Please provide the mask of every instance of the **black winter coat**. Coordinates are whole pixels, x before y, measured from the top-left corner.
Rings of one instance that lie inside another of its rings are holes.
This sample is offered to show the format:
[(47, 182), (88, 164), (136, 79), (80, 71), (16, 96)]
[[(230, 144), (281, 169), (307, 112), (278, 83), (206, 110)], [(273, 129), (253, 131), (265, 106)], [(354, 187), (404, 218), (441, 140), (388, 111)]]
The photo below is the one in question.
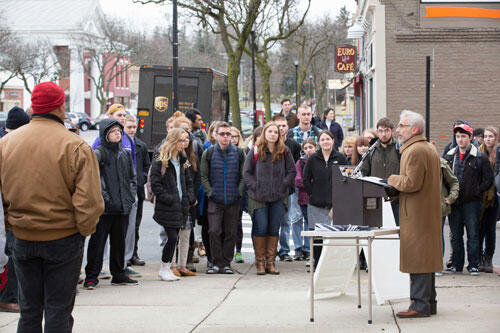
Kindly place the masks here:
[(167, 166), (162, 176), (162, 162), (155, 160), (152, 164), (150, 177), (152, 190), (155, 196), (155, 205), (153, 219), (159, 224), (165, 227), (172, 228), (180, 228), (184, 227), (187, 221), (189, 207), (194, 204), (196, 200), (194, 195), (192, 180), (188, 168), (184, 167), (186, 160), (185, 156), (180, 156), (180, 174), (182, 193), (182, 198), (179, 197), (177, 186), (177, 177), (175, 168), (170, 160)]
[(349, 163), (344, 155), (334, 150), (331, 153), (327, 162), (325, 162), (321, 149), (309, 157), (303, 171), (303, 181), (307, 194), (310, 196), (309, 203), (316, 207), (325, 208), (332, 208), (332, 167), (335, 165), (348, 165)]
[(143, 188), (146, 183), (149, 169), (151, 163), (146, 143), (138, 138), (134, 138), (136, 149), (136, 157), (137, 179), (137, 183), (139, 188)]
[[(492, 185), (494, 180), (493, 171), (492, 167), (487, 157), (483, 154), (473, 145), (471, 145), (469, 153), (464, 158), (466, 159), (462, 177), (459, 183), (459, 196), (453, 205), (477, 201), (481, 201), (484, 192), (488, 190)], [(458, 145), (448, 151), (444, 157), (448, 162), (455, 175), (457, 175), (455, 163), (455, 157), (459, 152)], [(482, 159), (481, 163), (478, 159)]]
[(137, 183), (135, 171), (132, 158), (129, 152), (121, 148), (121, 142), (117, 143), (112, 143), (107, 140), (107, 134), (112, 127), (119, 126), (123, 131), (123, 126), (114, 119), (109, 118), (101, 121), (100, 126), (100, 133), (101, 145), (95, 148), (95, 152), (100, 168), (101, 186), (102, 194), (105, 204), (105, 210), (104, 214), (119, 214), (128, 215), (130, 212), (135, 201)]

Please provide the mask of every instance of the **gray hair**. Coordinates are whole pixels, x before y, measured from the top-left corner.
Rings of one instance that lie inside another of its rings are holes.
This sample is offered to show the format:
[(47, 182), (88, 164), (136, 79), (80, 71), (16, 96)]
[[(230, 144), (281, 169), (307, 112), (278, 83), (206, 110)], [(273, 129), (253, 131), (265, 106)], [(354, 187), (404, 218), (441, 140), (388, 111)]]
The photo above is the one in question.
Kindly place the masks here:
[(425, 121), (422, 115), (413, 111), (409, 110), (403, 110), (400, 115), (400, 119), (404, 118), (408, 120), (408, 125), (412, 126), (413, 127), (417, 127), (419, 130), (418, 134), (422, 134), (425, 128)]

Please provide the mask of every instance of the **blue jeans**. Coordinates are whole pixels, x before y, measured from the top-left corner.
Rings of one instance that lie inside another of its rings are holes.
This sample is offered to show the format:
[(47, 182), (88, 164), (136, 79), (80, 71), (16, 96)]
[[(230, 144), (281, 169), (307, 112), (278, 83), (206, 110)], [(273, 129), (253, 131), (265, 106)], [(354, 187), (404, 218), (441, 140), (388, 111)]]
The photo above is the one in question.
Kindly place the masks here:
[(467, 234), (467, 248), (468, 268), (478, 268), (479, 262), (480, 243), (479, 238), (479, 219), (481, 208), (481, 202), (478, 201), (453, 205), (449, 218), (449, 222), (452, 235), (452, 246), (453, 250), (452, 265), (459, 271), (463, 270), (465, 254), (463, 240), (464, 228), (465, 227)]
[(280, 243), (279, 255), (284, 255), (290, 252), (289, 238), (290, 240), (290, 226), (297, 222), (302, 220), (301, 212), (298, 203), (298, 192), (296, 189), (295, 192), (288, 197), (288, 209), (282, 222), (279, 235), (279, 245)]
[(17, 332), (42, 332), (42, 320), (45, 311), (45, 326), (43, 331), (47, 333), (56, 333), (72, 332), (73, 319), (71, 315), (74, 305), (77, 284), (83, 256), (84, 237), (78, 233), (61, 239), (50, 241), (27, 241), (16, 238), (14, 242), (14, 260), (19, 286), (18, 297), (19, 295), (20, 316)]
[(252, 232), (252, 236), (257, 237), (275, 236), (279, 236), (279, 230), (285, 215), (285, 208), (284, 204), (282, 200), (278, 200), (278, 201), (267, 203), (265, 207), (255, 210), (253, 216)]
[(299, 220), (292, 224), (292, 235), (294, 243), (295, 250), (300, 249), (305, 253), (309, 253), (310, 251), (309, 241), (309, 237), (302, 237), (300, 233), (304, 230), (309, 230), (308, 222), (307, 217), (307, 205), (303, 205), (305, 206), (300, 206), (303, 218)]
[[(498, 204), (497, 197), (495, 197), (495, 202), (492, 206), (485, 209), (483, 216), (479, 224), (480, 228), (480, 250), (481, 254), (492, 256), (495, 252), (496, 234), (496, 226), (500, 209)], [(484, 248), (482, 247), (484, 242)]]

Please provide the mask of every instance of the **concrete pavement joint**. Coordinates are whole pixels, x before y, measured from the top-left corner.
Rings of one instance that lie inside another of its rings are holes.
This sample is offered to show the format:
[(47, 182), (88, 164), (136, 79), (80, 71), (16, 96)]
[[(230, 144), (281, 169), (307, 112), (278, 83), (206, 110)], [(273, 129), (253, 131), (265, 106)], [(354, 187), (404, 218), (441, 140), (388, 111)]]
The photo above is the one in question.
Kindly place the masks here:
[(395, 323), (399, 333), (401, 332), (401, 329), (399, 325), (395, 311), (393, 305), (391, 301), (388, 301), (389, 305), (390, 303), (392, 313), (394, 320)]
[(247, 275), (254, 265), (255, 264), (251, 264), (246, 272), (236, 279), (232, 286), (220, 302), (193, 328), (190, 332), (191, 333), (195, 331), (200, 325), (210, 317), (212, 313), (213, 313), (226, 301), (230, 294), (235, 288), (238, 282)]
[(1, 325), (0, 328), (3, 328), (9, 326), (14, 323), (18, 321), (18, 318), (17, 318), (13, 320), (4, 325)]

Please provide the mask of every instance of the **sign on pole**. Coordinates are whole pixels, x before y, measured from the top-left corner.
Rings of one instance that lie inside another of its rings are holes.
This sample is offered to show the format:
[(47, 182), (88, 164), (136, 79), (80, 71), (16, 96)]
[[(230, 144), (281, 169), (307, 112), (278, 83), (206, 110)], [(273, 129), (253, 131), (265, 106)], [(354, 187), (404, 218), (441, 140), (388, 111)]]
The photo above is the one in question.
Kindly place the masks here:
[(356, 46), (344, 45), (346, 46), (337, 46), (335, 52), (336, 58), (335, 67), (335, 71), (343, 73), (355, 72), (356, 68)]

